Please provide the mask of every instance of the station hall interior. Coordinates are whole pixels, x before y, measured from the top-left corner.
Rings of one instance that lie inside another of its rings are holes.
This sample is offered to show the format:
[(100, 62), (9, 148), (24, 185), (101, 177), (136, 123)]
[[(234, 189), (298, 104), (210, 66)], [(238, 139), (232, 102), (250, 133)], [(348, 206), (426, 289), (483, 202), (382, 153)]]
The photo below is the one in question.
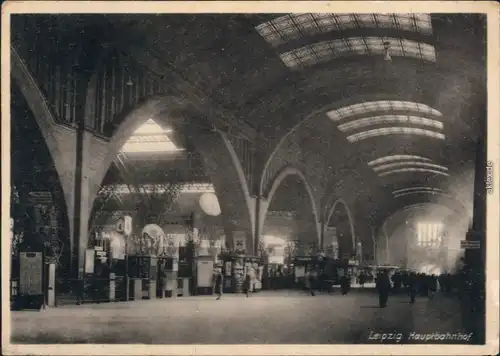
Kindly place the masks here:
[[(227, 328), (220, 315), (239, 327), (226, 333), (197, 330), (205, 342), (305, 342), (308, 335), (318, 343), (366, 342), (364, 331), (345, 331), (330, 324), (327, 308), (345, 323), (362, 323), (357, 328), (368, 331), (386, 310), (359, 309), (359, 304), (376, 303), (375, 278), (379, 271), (389, 271), (390, 276), (413, 273), (435, 276), (457, 275), (466, 270), (463, 285), (473, 285), (475, 292), (457, 285), (457, 292), (443, 290), (432, 300), (417, 301), (414, 310), (402, 303), (408, 299), (404, 291), (394, 296), (399, 301), (382, 328), (398, 328), (411, 318), (418, 329), (431, 324), (474, 332), (474, 343), (484, 342), (484, 269), (485, 269), (487, 180), (486, 16), (481, 14), (425, 14), (425, 13), (355, 14), (313, 13), (271, 14), (11, 15), (11, 303), (38, 287), (51, 314), (68, 315), (66, 331), (55, 329), (43, 336), (37, 326), (46, 323), (46, 316), (13, 312), (13, 340), (18, 342), (111, 342), (128, 337), (138, 342), (196, 342), (186, 328), (162, 338), (153, 327), (134, 335), (132, 327), (135, 321), (151, 318), (160, 331), (162, 317), (180, 320), (193, 311), (184, 299), (195, 299), (201, 313), (187, 317), (194, 326), (202, 322), (202, 313), (219, 330)], [(339, 292), (320, 294), (315, 301), (304, 294), (311, 271), (326, 275), (334, 288), (347, 280), (352, 291), (341, 300)], [(110, 327), (119, 313), (128, 314), (130, 331), (106, 336), (92, 334)], [(24, 272), (25, 253), (42, 252), (38, 278), (36, 272)], [(224, 275), (220, 303), (215, 305), (214, 274)], [(282, 334), (279, 317), (298, 325), (295, 334)], [(251, 269), (253, 296), (245, 299), (245, 279)], [(313, 326), (298, 303), (305, 303), (316, 318)], [(327, 326), (333, 330), (312, 336), (306, 330)], [(85, 315), (104, 315), (97, 327)], [(240, 311), (250, 322), (245, 334)], [(260, 322), (269, 325), (268, 332), (258, 331)], [(71, 314), (84, 321), (71, 326)], [(22, 277), (35, 273), (27, 286)], [(263, 321), (255, 315), (276, 315)]]

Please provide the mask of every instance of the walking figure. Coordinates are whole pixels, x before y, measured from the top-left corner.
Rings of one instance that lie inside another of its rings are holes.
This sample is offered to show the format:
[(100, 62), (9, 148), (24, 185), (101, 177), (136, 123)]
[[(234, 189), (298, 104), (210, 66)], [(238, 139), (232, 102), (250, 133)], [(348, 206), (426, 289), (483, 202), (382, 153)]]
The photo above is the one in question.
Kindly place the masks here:
[(376, 282), (376, 286), (379, 296), (379, 304), (380, 308), (385, 308), (387, 305), (390, 289), (391, 285), (387, 270), (384, 270), (378, 277)]
[(217, 300), (221, 299), (223, 292), (223, 275), (221, 269), (218, 268), (214, 270), (214, 284), (215, 292), (217, 295), (216, 301)]

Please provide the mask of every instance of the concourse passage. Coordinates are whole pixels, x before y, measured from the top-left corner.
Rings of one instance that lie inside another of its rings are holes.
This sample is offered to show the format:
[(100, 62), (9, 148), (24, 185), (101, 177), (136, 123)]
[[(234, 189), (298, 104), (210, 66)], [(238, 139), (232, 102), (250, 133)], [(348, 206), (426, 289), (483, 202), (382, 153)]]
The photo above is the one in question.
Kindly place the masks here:
[[(421, 335), (438, 334), (462, 335), (458, 300), (438, 294), (434, 299), (419, 298), (415, 305), (409, 305), (407, 295), (391, 296), (387, 308), (382, 309), (377, 307), (377, 296), (373, 290), (357, 290), (343, 296), (336, 292), (332, 295), (322, 294), (312, 297), (298, 291), (261, 292), (248, 298), (240, 294), (225, 295), (218, 302), (211, 295), (173, 299), (160, 299), (135, 302), (111, 303), (61, 307), (40, 312), (14, 312), (12, 343), (48, 343), (180, 344), (351, 344), (381, 343), (381, 335), (385, 334), (388, 339), (382, 343), (397, 343), (399, 334), (399, 343), (426, 343), (417, 339)], [(457, 340), (458, 336), (444, 341), (432, 340), (427, 343), (467, 343)]]

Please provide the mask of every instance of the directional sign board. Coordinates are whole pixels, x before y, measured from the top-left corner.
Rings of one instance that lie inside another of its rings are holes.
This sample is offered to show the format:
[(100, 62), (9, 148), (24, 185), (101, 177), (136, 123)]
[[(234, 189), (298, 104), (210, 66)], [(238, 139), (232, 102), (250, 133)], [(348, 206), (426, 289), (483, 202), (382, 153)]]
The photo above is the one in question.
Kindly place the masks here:
[(480, 249), (481, 243), (480, 245), (480, 241), (474, 240), (461, 240), (460, 245), (461, 249)]

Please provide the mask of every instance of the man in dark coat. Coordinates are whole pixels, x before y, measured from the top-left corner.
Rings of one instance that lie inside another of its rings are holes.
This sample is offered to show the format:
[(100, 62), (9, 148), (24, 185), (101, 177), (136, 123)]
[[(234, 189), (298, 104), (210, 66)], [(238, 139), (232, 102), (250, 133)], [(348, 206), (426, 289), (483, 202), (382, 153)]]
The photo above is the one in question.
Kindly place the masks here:
[(410, 304), (414, 304), (415, 303), (415, 299), (419, 289), (418, 280), (418, 276), (414, 273), (413, 272), (409, 275), (408, 279), (410, 299)]
[(388, 273), (385, 269), (378, 277), (376, 282), (376, 286), (379, 296), (379, 306), (382, 308), (386, 308), (388, 299), (391, 285)]
[(214, 274), (214, 286), (215, 292), (217, 295), (216, 301), (217, 300), (221, 299), (223, 288), (223, 275), (221, 269), (215, 269)]

